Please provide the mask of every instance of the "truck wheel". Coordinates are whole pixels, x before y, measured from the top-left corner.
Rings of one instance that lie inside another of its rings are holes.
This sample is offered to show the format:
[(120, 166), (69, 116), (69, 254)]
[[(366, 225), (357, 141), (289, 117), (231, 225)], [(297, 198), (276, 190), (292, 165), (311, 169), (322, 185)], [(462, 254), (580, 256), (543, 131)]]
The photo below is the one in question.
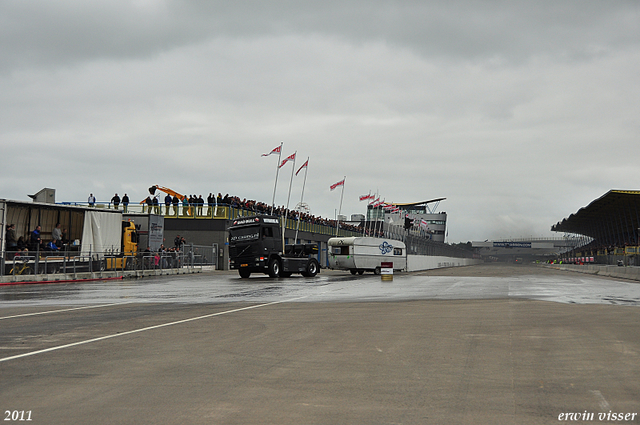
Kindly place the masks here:
[(240, 277), (243, 278), (249, 278), (251, 273), (249, 270), (245, 269), (238, 269)]
[(374, 270), (374, 274), (376, 275), (380, 275), (381, 273), (381, 269), (380, 267), (376, 267)]
[(365, 274), (364, 273), (364, 270), (358, 270), (358, 274), (361, 275)]
[(305, 277), (313, 277), (317, 274), (319, 269), (319, 265), (315, 259), (313, 259), (308, 262), (306, 267), (306, 271), (301, 274)]
[(353, 275), (355, 275), (357, 272), (357, 270), (355, 269), (350, 269), (350, 273)]
[(277, 259), (273, 259), (269, 262), (268, 267), (268, 275), (273, 278), (275, 278), (279, 277), (280, 273), (280, 264), (278, 260)]

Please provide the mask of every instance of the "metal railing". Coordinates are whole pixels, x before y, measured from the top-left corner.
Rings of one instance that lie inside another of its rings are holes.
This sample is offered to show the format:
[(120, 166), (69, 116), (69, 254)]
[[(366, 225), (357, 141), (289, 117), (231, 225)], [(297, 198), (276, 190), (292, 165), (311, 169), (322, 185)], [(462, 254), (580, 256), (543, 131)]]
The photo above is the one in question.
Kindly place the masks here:
[(201, 269), (208, 266), (217, 267), (217, 245), (205, 246), (187, 244), (181, 246), (180, 251), (172, 251), (158, 252), (144, 251), (133, 254), (115, 254), (113, 250), (83, 254), (81, 250), (51, 251), (9, 251), (4, 254), (4, 267), (0, 272), (0, 276), (51, 275), (57, 277), (64, 275), (69, 278), (76, 278), (83, 273), (96, 274), (100, 277), (108, 275), (123, 275), (128, 274), (135, 275), (147, 270), (158, 270), (156, 271), (183, 269)]
[[(121, 203), (117, 208), (112, 204), (108, 202), (96, 202), (93, 208), (100, 209), (116, 209), (126, 213), (155, 214), (161, 215), (167, 218), (192, 219), (198, 220), (203, 219), (232, 220), (237, 218), (261, 214), (261, 212), (227, 205), (188, 205), (180, 204), (176, 206), (161, 204), (154, 206), (149, 206), (145, 204), (129, 204), (125, 209)], [(336, 227), (323, 224), (318, 224), (305, 221), (300, 221), (299, 232), (308, 232), (326, 235), (335, 235), (336, 231)], [(340, 236), (358, 236), (359, 232), (340, 227), (338, 234)], [(297, 221), (287, 217), (286, 224), (287, 229), (295, 230)], [(71, 202), (64, 205), (88, 206), (87, 202)]]

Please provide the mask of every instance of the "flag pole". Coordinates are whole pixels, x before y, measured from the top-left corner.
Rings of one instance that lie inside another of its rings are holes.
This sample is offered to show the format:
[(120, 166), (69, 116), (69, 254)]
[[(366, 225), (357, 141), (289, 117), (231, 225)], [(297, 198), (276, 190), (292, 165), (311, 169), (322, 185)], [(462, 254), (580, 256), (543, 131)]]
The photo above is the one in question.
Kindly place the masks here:
[[(305, 173), (301, 195), (300, 205), (302, 204), (306, 182), (307, 175), (308, 169), (308, 165), (309, 157), (308, 157), (306, 162)], [(300, 211), (298, 211), (297, 223), (296, 228), (294, 243), (297, 243), (298, 234), (300, 221)]]
[(281, 141), (279, 155), (278, 160), (276, 166), (276, 173), (272, 200), (271, 209), (271, 215), (273, 215), (273, 213), (275, 202), (276, 189), (277, 185), (278, 176), (280, 165), (283, 142), (284, 141)]
[(293, 176), (295, 169), (295, 165), (297, 153), (297, 151), (295, 151), (293, 156), (293, 160), (292, 171), (291, 175), (287, 201), (283, 216), (284, 216), (282, 230), (282, 234), (283, 254), (285, 251), (285, 231), (289, 206), (290, 197), (292, 185)]
[(336, 237), (338, 236), (339, 226), (340, 217), (342, 204), (343, 201), (344, 189), (346, 182), (346, 176), (344, 176), (342, 187), (342, 190), (340, 204), (339, 208), (338, 215), (336, 218)]

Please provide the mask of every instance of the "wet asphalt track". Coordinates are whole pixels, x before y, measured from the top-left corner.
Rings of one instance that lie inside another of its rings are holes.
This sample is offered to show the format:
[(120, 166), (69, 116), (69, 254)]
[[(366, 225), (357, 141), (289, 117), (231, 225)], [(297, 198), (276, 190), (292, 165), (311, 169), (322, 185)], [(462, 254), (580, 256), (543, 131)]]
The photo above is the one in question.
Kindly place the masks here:
[(272, 423), (401, 423), (538, 424), (557, 423), (559, 414), (573, 412), (616, 412), (630, 414), (640, 411), (640, 308), (640, 284), (551, 270), (538, 267), (484, 266), (399, 275), (391, 282), (382, 282), (378, 276), (358, 276), (324, 271), (316, 278), (271, 279), (257, 276), (245, 281), (230, 272), (135, 280), (0, 287), (0, 408), (10, 420), (13, 411), (31, 412), (32, 423), (196, 423), (219, 424)]
[[(233, 302), (263, 303), (291, 299), (302, 302), (339, 302), (476, 299), (498, 299), (507, 298), (541, 300), (565, 303), (640, 305), (640, 284), (631, 281), (603, 279), (599, 277), (555, 271), (538, 266), (483, 265), (450, 272), (435, 271), (396, 274), (393, 282), (384, 282), (375, 275), (352, 276), (348, 273), (325, 270), (313, 279), (295, 275), (290, 278), (271, 279), (263, 275), (254, 275), (249, 279), (240, 279), (235, 271), (223, 271), (200, 274), (144, 278), (136, 280), (108, 281), (0, 287), (1, 307), (52, 306), (64, 306), (119, 303), (176, 303), (187, 304)], [(474, 274), (475, 270), (488, 270), (491, 277)]]

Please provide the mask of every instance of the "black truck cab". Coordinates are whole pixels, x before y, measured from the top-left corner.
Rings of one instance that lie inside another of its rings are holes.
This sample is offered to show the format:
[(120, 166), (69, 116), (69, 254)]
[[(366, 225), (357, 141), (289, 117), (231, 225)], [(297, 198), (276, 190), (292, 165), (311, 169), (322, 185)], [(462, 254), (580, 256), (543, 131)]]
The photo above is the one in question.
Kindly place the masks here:
[(320, 271), (319, 262), (312, 256), (318, 254), (318, 244), (287, 245), (283, 248), (282, 235), (279, 218), (274, 216), (257, 215), (235, 219), (229, 228), (229, 247), (230, 269), (237, 269), (242, 278), (248, 278), (251, 273), (264, 273), (272, 277), (289, 277), (293, 273), (300, 273), (304, 276), (313, 277)]

